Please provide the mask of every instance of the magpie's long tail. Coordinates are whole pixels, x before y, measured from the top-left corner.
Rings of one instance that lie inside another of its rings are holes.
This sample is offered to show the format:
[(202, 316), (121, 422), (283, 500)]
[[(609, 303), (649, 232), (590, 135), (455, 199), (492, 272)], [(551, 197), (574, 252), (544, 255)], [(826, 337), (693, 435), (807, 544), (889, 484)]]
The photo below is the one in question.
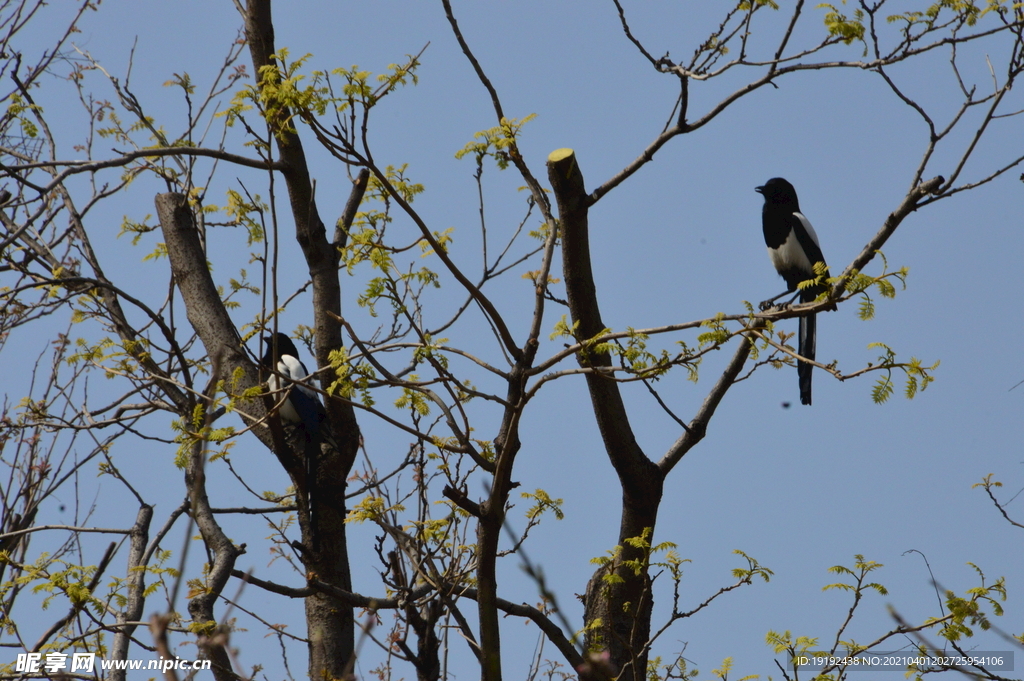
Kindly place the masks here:
[(318, 458), (320, 454), (320, 447), (319, 438), (313, 437), (307, 437), (304, 454), (305, 458), (305, 471), (308, 511), (312, 551), (319, 552), (319, 519), (317, 514), (319, 498), (316, 479)]
[(319, 519), (317, 515), (319, 498), (317, 484), (318, 462), (321, 455), (321, 446), (323, 442), (323, 432), (322, 423), (325, 414), (321, 404), (295, 387), (289, 392), (289, 398), (301, 420), (301, 426), (305, 436), (305, 445), (304, 450), (306, 489), (312, 551), (319, 551)]
[[(800, 355), (810, 360), (815, 360), (816, 340), (816, 314), (800, 317), (799, 326), (799, 336), (798, 351)], [(797, 368), (801, 403), (809, 406), (812, 402), (812, 377), (813, 365), (798, 360)]]

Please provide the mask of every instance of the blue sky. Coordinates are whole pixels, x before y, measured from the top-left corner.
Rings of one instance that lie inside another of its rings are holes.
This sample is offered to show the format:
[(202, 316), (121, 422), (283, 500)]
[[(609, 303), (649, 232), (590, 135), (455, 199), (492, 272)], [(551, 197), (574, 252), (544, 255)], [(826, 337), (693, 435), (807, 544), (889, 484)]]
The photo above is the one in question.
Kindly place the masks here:
[[(855, 553), (886, 564), (876, 577), (891, 593), (870, 598), (849, 632), (860, 641), (892, 628), (889, 605), (912, 621), (939, 613), (921, 551), (942, 586), (960, 591), (977, 585), (971, 560), (991, 579), (1006, 575), (1010, 594), (1001, 629), (1023, 631), (1019, 539), (973, 483), (993, 472), (1008, 499), (1024, 486), (1020, 441), (1024, 370), (1020, 355), (1021, 187), (1018, 170), (980, 189), (937, 203), (909, 217), (883, 249), (891, 267), (909, 267), (908, 287), (892, 301), (879, 301), (875, 320), (859, 321), (855, 302), (818, 317), (818, 358), (850, 371), (878, 358), (871, 342), (885, 342), (906, 359), (941, 360), (933, 386), (910, 402), (897, 395), (881, 406), (869, 398), (874, 375), (842, 383), (816, 371), (813, 408), (798, 405), (795, 369), (763, 369), (728, 393), (703, 442), (686, 456), (667, 481), (656, 540), (675, 542), (687, 565), (682, 600), (694, 605), (729, 582), (740, 548), (776, 572), (772, 581), (733, 592), (691, 621), (678, 622), (654, 652), (668, 656), (686, 644), (686, 656), (706, 679), (725, 656), (735, 657), (737, 674), (778, 675), (763, 636), (770, 629), (831, 640), (850, 603), (843, 593), (821, 593), (830, 565), (851, 565)], [(764, 251), (756, 186), (777, 175), (792, 181), (835, 275), (855, 256), (902, 200), (926, 144), (926, 129), (874, 74), (849, 69), (789, 75), (737, 102), (707, 126), (669, 142), (650, 163), (590, 210), (595, 278), (607, 326), (645, 328), (734, 313), (783, 289)], [(623, 35), (612, 2), (455, 3), (461, 26), (512, 118), (536, 113), (519, 144), (534, 174), (545, 179), (544, 159), (557, 147), (573, 147), (591, 189), (633, 160), (663, 127), (678, 93), (675, 77), (657, 74)], [(455, 229), (454, 255), (479, 269), (478, 209), (471, 161), (453, 158), (475, 132), (496, 125), (489, 100), (458, 48), (439, 4), (293, 2), (276, 7), (276, 41), (294, 56), (311, 53), (311, 69), (357, 65), (378, 72), (425, 47), (419, 85), (398, 91), (373, 112), (371, 138), (378, 165), (409, 163), (408, 175), (427, 189), (415, 205), (434, 230)], [(564, 502), (565, 518), (537, 528), (527, 548), (577, 627), (591, 558), (606, 553), (617, 540), (619, 490), (596, 429), (583, 381), (579, 377), (552, 382), (526, 413), (516, 477), (525, 491), (541, 487)], [(178, 90), (161, 85), (184, 71), (204, 90), (241, 24), (230, 2), (112, 2), (88, 16), (74, 42), (122, 79), (135, 42), (131, 87), (171, 133), (180, 128), (184, 109)], [(143, 180), (92, 218), (91, 236), (108, 257), (114, 280), (135, 277), (140, 294), (159, 305), (166, 293), (167, 264), (140, 262), (157, 240), (153, 234), (137, 249), (115, 238), (122, 216), (143, 219), (159, 186)], [(633, 31), (654, 55), (687, 56), (720, 22), (718, 3), (626, 3)], [(892, 69), (893, 76), (944, 122), (959, 102), (946, 53)], [(525, 211), (521, 177), (489, 167), (484, 171), (488, 227), (493, 235), (510, 234)], [(636, 385), (625, 388), (638, 441), (655, 460), (678, 438), (678, 427)], [(964, 172), (964, 180), (983, 176), (1022, 152), (1021, 118), (996, 120)], [(732, 349), (708, 357), (696, 386), (675, 374), (659, 383), (660, 394), (684, 419), (695, 413)], [(325, 221), (339, 214), (347, 194), (344, 169), (305, 137)], [(490, 292), (518, 338), (526, 337), (533, 288), (515, 273)], [(241, 633), (234, 641), (245, 664), (266, 664), (268, 678), (282, 678), (280, 662), (264, 641), (261, 625), (240, 615)], [(297, 585), (301, 582), (257, 548), (266, 528), (237, 521), (232, 537), (255, 537), (238, 567)], [(254, 440), (232, 456), (259, 489), (284, 489), (284, 475)], [(215, 235), (211, 259), (219, 284), (247, 265), (248, 251), (238, 231)], [(57, 87), (41, 96), (47, 115), (60, 122), (65, 159), (82, 136), (80, 115)], [(721, 79), (691, 85), (692, 119), (761, 71), (739, 68)], [(364, 417), (361, 422), (373, 464), (384, 470), (401, 458), (405, 440)], [(355, 526), (351, 542), (357, 591), (376, 594), (371, 527)], [(525, 676), (536, 632), (512, 620), (504, 620), (509, 678)], [(138, 454), (122, 453), (125, 467), (139, 477), (151, 469), (177, 482), (172, 450), (138, 444)], [(277, 602), (249, 588), (242, 601), (303, 632), (301, 604)], [(962, 52), (964, 78), (984, 90), (990, 83), (985, 57), (998, 64), (998, 46)], [(98, 497), (96, 523), (115, 522), (122, 512), (111, 500), (122, 494), (108, 479), (82, 481)], [(504, 598), (535, 603), (537, 592), (509, 558), (501, 576)], [(282, 221), (283, 288), (303, 282), (301, 256)], [(958, 134), (934, 156), (926, 176), (948, 175), (968, 137)], [(457, 342), (497, 358), (495, 346), (477, 323), (459, 327)], [(822, 9), (808, 9), (793, 44), (809, 44), (823, 35)], [(165, 515), (184, 495), (180, 482), (149, 490)], [(344, 309), (368, 333), (376, 323), (355, 305), (358, 285), (346, 286)], [(428, 300), (444, 311), (463, 299), (450, 281)], [(226, 477), (215, 507), (242, 504), (247, 497)], [(308, 296), (291, 307), (284, 326), (311, 323)], [(4, 354), (27, 352), (33, 341), (23, 332), (8, 343)], [(452, 668), (461, 679), (476, 676), (462, 649)], [(478, 436), (486, 438), (497, 417), (480, 406)], [(832, 58), (859, 59), (857, 45), (833, 48)], [(302, 647), (290, 650), (293, 674), (305, 666)], [(114, 97), (97, 73), (90, 83), (100, 97)], [(222, 167), (218, 178), (220, 195), (237, 173)], [(996, 639), (978, 638), (979, 650), (1006, 649)], [(4, 381), (8, 397), (20, 396), (23, 383)], [(774, 37), (780, 22), (772, 18), (759, 29)], [(394, 229), (412, 235), (413, 225), (399, 218)], [(664, 590), (655, 596), (659, 610), (670, 598)], [(521, 525), (525, 502), (509, 518)], [(1024, 517), (1019, 498), (1007, 510)], [(546, 341), (541, 357), (562, 347)], [(664, 346), (693, 336), (657, 339)]]

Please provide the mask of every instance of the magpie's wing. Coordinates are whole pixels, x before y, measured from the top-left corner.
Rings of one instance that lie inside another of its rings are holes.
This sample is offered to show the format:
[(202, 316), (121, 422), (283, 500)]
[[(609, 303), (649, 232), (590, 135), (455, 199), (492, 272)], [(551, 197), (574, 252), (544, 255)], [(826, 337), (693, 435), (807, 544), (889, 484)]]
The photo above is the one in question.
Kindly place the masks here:
[(312, 439), (318, 439), (321, 435), (321, 424), (326, 416), (325, 410), (318, 397), (317, 393), (309, 386), (305, 382), (309, 374), (302, 362), (293, 356), (289, 355), (282, 355), (277, 366), (279, 372), (291, 381), (291, 387), (288, 394), (288, 398), (307, 434)]
[(305, 384), (309, 376), (309, 372), (300, 360), (293, 356), (289, 355), (282, 355), (277, 365), (278, 371), (293, 382), (296, 388), (309, 398), (318, 402), (317, 393)]
[(309, 439), (316, 442), (322, 437), (321, 430), (321, 425), (326, 415), (325, 409), (313, 393), (313, 397), (306, 393), (313, 392), (307, 387), (297, 383), (292, 386), (288, 394), (288, 398), (291, 402)]
[(791, 221), (790, 225), (794, 232), (801, 247), (812, 265), (819, 262), (826, 262), (820, 247), (817, 235), (810, 221), (801, 213), (794, 211), (791, 215)]

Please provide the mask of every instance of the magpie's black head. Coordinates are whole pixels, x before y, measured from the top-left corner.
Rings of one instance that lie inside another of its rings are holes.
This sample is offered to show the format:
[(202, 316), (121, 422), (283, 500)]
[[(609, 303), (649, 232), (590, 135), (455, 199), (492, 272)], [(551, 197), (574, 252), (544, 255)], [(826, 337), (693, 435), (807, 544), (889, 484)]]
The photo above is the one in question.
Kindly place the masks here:
[(284, 333), (279, 332), (273, 335), (268, 335), (263, 338), (263, 342), (266, 347), (265, 353), (261, 360), (261, 364), (266, 367), (275, 367), (279, 358), (284, 355), (289, 355), (298, 358), (298, 352), (292, 340)]
[(768, 203), (785, 206), (792, 206), (794, 210), (799, 210), (797, 194), (793, 186), (786, 180), (779, 177), (769, 179), (763, 186), (756, 187), (755, 191), (763, 195), (767, 205)]

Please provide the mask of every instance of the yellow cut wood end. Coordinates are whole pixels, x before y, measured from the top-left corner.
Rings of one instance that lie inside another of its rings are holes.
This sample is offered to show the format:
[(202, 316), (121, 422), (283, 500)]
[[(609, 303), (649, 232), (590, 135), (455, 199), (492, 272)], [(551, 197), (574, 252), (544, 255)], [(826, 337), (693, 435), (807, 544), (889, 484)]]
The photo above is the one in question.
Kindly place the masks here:
[(574, 150), (570, 148), (561, 148), (549, 153), (548, 162), (552, 163), (556, 163), (574, 154)]

